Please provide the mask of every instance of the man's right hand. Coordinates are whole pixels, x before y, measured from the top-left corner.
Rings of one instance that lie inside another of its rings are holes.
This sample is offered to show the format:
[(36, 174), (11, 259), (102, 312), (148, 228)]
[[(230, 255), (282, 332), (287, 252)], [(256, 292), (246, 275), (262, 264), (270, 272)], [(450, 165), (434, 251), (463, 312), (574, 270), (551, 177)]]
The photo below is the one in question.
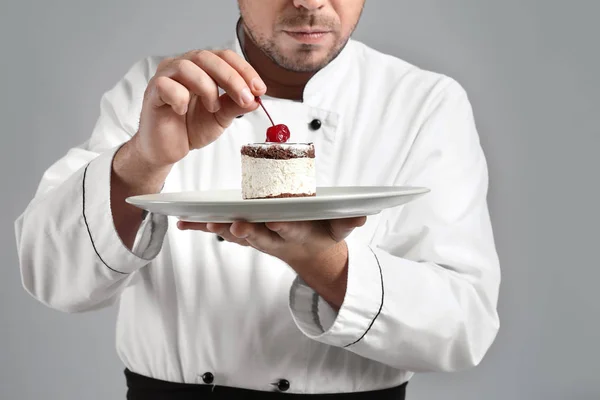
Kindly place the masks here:
[[(243, 58), (231, 50), (215, 51), (198, 50), (189, 52), (178, 58), (165, 59), (159, 64), (156, 74), (150, 81), (145, 93), (138, 132), (134, 138), (135, 147), (139, 156), (143, 158), (144, 164), (158, 168), (169, 167), (183, 158), (192, 150), (202, 148), (215, 141), (231, 123), (235, 117), (254, 110), (259, 106), (254, 97), (266, 93), (266, 86), (252, 66)], [(223, 89), (225, 93), (219, 97), (219, 88)]]
[[(111, 207), (115, 227), (125, 245), (131, 249), (141, 222), (141, 210), (125, 202), (126, 197), (159, 192), (173, 165), (182, 159), (192, 150), (204, 147), (215, 141), (237, 116), (253, 111), (259, 106), (255, 98), (266, 93), (266, 86), (252, 66), (244, 59), (231, 50), (217, 51), (198, 50), (189, 52), (178, 58), (165, 59), (159, 65), (145, 92), (138, 131), (133, 138), (119, 149), (114, 158), (111, 179)], [(219, 88), (226, 92), (219, 97)]]

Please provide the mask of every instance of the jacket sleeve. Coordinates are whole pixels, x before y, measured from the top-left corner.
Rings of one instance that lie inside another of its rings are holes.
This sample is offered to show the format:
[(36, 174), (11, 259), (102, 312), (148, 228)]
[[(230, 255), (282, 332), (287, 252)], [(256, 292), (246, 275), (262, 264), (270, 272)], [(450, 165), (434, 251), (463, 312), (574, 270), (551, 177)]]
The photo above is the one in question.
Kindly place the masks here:
[(155, 61), (149, 58), (135, 64), (119, 82), (102, 97), (99, 117), (91, 135), (85, 143), (69, 150), (64, 156), (45, 171), (34, 197), (15, 222), (16, 240), (22, 280), (25, 289), (35, 298), (49, 307), (66, 312), (80, 312), (106, 307), (116, 300), (134, 272), (143, 267), (159, 253), (167, 227), (166, 217), (150, 214), (146, 216), (137, 235), (134, 250), (130, 251), (122, 242), (114, 226), (110, 205), (110, 180), (113, 156), (121, 145), (127, 141), (136, 132), (144, 93)]
[(379, 233), (371, 243), (360, 242), (354, 234), (348, 239), (349, 257), (347, 290), (343, 304), (337, 313), (298, 277), (290, 291), (290, 309), (299, 329), (310, 338), (329, 345), (341, 347), (362, 356), (396, 368), (417, 372), (459, 370), (478, 365), (495, 339), (500, 324), (496, 308), (500, 281), (500, 271), (487, 204), (488, 176), (487, 164), (481, 146), (467, 95), (459, 84), (451, 80), (435, 102), (415, 141), (402, 173), (401, 181), (407, 185), (429, 187), (431, 192), (399, 209), (384, 211)]

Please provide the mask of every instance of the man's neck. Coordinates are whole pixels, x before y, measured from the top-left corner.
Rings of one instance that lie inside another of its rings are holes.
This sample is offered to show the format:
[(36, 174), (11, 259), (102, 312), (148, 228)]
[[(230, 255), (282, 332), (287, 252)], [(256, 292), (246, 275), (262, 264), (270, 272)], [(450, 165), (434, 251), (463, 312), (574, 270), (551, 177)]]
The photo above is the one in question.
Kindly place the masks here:
[(267, 95), (271, 97), (302, 101), (304, 89), (307, 83), (314, 74), (314, 72), (294, 72), (283, 68), (278, 65), (260, 49), (246, 32), (244, 28), (240, 28), (239, 33), (243, 50), (249, 62), (259, 74), (267, 86)]

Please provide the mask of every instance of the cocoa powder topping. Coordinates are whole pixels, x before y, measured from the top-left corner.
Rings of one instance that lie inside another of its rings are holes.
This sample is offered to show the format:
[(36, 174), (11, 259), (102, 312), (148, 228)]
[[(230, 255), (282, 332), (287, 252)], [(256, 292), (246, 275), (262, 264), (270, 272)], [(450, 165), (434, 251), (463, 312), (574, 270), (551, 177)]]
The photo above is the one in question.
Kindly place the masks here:
[(270, 145), (253, 146), (249, 145), (243, 146), (241, 150), (241, 154), (247, 156), (255, 158), (260, 158), (282, 160), (301, 158), (315, 158), (315, 150), (313, 144), (307, 144), (306, 149), (292, 148), (289, 146), (284, 146), (276, 144)]

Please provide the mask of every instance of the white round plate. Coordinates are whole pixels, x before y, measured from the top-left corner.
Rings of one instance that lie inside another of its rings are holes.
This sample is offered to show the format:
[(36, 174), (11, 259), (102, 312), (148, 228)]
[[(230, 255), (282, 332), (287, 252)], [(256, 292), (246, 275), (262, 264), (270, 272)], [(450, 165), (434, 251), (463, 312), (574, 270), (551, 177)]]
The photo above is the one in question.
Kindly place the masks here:
[(385, 209), (405, 204), (429, 192), (429, 189), (419, 187), (365, 186), (361, 187), (317, 187), (317, 195), (313, 197), (304, 197), (273, 199), (259, 199), (243, 200), (240, 190), (223, 190), (191, 192), (164, 193), (136, 196), (127, 198), (127, 202), (140, 208), (154, 213), (177, 217), (183, 221), (194, 222), (216, 222), (227, 223), (241, 220), (251, 222), (295, 221), (333, 219), (373, 215)]

